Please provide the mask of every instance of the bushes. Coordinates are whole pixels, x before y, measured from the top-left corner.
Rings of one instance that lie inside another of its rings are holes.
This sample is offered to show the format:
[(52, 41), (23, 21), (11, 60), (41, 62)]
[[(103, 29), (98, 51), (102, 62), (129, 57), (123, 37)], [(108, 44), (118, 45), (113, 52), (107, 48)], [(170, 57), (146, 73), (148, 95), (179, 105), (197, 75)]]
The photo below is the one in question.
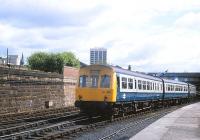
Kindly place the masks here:
[(62, 73), (63, 71), (63, 67), (65, 66), (78, 67), (80, 66), (80, 62), (79, 61), (75, 56), (74, 54), (70, 52), (56, 53), (50, 53), (39, 52), (32, 54), (28, 59), (28, 64), (31, 69), (44, 71), (47, 72), (53, 72)]

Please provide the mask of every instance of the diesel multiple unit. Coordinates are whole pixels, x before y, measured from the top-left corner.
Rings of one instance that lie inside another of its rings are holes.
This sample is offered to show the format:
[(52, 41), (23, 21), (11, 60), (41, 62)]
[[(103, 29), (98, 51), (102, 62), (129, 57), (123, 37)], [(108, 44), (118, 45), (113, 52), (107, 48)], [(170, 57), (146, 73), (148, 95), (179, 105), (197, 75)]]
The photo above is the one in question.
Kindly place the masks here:
[(76, 90), (76, 99), (75, 106), (80, 108), (83, 112), (93, 113), (116, 114), (116, 115), (125, 113), (126, 112), (131, 112), (141, 110), (147, 108), (158, 107), (156, 106), (165, 105), (163, 106), (169, 105), (176, 104), (184, 102), (188, 102), (188, 100), (196, 95), (196, 86), (183, 82), (173, 80), (169, 80), (156, 77), (145, 74), (124, 69), (119, 67), (107, 65), (89, 65), (81, 68), (79, 74), (79, 84)]

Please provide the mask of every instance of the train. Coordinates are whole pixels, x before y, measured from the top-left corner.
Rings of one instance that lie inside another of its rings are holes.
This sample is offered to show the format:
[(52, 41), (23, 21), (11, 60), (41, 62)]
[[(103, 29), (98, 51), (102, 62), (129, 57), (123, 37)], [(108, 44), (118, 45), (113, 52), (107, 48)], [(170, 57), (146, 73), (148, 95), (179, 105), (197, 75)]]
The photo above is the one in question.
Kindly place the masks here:
[(162, 79), (164, 78), (149, 75), (144, 73), (132, 71), (127, 69), (122, 68), (118, 66), (106, 65), (95, 64), (86, 66), (80, 68), (79, 73), (79, 81), (76, 89), (75, 106), (79, 108), (83, 112), (91, 114), (95, 113), (99, 114), (110, 115), (123, 115), (127, 113), (131, 113), (136, 112), (142, 110), (156, 108), (160, 106), (167, 106), (189, 102), (190, 99), (196, 97), (196, 87), (191, 84), (174, 80)]

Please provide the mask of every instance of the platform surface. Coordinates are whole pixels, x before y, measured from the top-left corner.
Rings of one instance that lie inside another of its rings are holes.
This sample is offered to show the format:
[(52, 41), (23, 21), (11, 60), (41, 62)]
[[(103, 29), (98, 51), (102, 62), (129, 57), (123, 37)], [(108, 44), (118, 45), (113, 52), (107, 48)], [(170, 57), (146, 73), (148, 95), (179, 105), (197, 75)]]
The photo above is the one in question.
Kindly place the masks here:
[(155, 122), (144, 129), (131, 138), (131, 140), (200, 140), (200, 102), (193, 104), (180, 108), (173, 112), (168, 114)]

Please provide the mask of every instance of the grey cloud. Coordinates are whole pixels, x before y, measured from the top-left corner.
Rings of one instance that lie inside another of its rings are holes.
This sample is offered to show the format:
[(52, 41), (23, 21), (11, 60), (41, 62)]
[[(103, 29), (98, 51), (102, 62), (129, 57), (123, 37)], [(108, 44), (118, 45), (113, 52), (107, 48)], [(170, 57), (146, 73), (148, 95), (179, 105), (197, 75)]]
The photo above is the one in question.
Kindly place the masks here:
[(73, 12), (68, 11), (64, 11), (57, 9), (48, 9), (44, 7), (40, 7), (32, 6), (34, 7), (24, 5), (18, 6), (13, 6), (9, 7), (9, 5), (1, 4), (0, 7), (0, 22), (7, 23), (8, 23), (14, 26), (23, 28), (38, 27), (48, 27), (69, 26), (82, 26), (86, 25), (101, 12), (104, 8), (103, 6), (94, 7), (94, 8), (83, 11)]

